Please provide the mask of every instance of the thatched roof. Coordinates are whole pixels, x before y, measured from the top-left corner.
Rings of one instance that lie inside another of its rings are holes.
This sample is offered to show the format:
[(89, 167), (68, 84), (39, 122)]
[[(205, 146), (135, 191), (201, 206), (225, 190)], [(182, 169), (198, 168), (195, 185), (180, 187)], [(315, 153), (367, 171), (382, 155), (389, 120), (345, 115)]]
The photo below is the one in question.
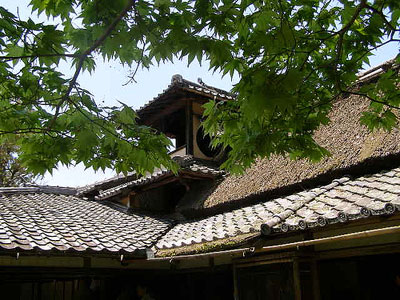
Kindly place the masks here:
[(400, 164), (400, 131), (396, 128), (389, 133), (381, 130), (372, 132), (360, 124), (361, 113), (368, 108), (369, 102), (358, 96), (342, 97), (335, 103), (329, 116), (331, 121), (328, 125), (321, 127), (315, 134), (316, 141), (322, 146), (329, 150), (332, 155), (315, 164), (305, 159), (297, 160), (291, 160), (287, 157), (277, 156), (267, 159), (259, 159), (242, 176), (228, 176), (205, 201), (203, 207), (213, 210), (218, 207), (222, 208), (229, 204), (240, 203), (244, 204), (246, 199), (252, 198), (254, 202), (265, 200), (270, 197), (301, 190), (318, 184), (322, 184), (336, 177), (354, 172), (356, 174), (367, 173), (372, 168), (377, 167), (386, 168)]

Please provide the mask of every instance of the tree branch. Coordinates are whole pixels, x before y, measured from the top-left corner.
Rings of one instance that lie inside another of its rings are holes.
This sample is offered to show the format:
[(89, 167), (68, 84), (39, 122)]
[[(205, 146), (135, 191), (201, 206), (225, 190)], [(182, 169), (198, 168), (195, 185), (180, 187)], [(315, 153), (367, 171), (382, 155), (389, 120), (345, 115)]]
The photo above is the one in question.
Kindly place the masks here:
[(93, 45), (86, 50), (81, 54), (74, 74), (70, 82), (67, 90), (62, 98), (58, 104), (57, 104), (55, 113), (53, 118), (50, 122), (48, 127), (51, 128), (55, 122), (60, 112), (61, 107), (65, 101), (67, 101), (72, 90), (75, 85), (86, 58), (103, 43), (115, 28), (120, 21), (135, 4), (135, 0), (131, 0), (121, 12), (107, 28), (103, 34), (93, 43)]
[(145, 48), (146, 45), (144, 41), (142, 39), (143, 45), (143, 46), (141, 50), (141, 55), (140, 59), (137, 63), (135, 70), (128, 76), (129, 78), (129, 80), (125, 83), (122, 85), (125, 86), (132, 82), (136, 83), (135, 77), (141, 64), (141, 62), (144, 56)]
[(365, 0), (361, 0), (361, 1), (354, 14), (348, 23), (337, 32), (336, 31), (335, 35), (338, 34), (339, 38), (338, 42), (336, 46), (337, 52), (334, 69), (336, 74), (336, 85), (339, 91), (340, 89), (341, 91), (341, 84), (339, 79), (337, 75), (338, 67), (339, 63), (341, 60), (342, 53), (343, 47), (344, 36), (346, 33), (354, 23), (363, 8), (365, 8), (367, 4)]
[(369, 96), (366, 94), (352, 91), (344, 90), (342, 92), (360, 96), (365, 97), (371, 101), (372, 102), (379, 103), (391, 108), (395, 109), (400, 110), (400, 107), (389, 104), (383, 101), (378, 100)]
[(386, 19), (386, 17), (381, 10), (379, 10), (368, 4), (366, 4), (366, 8), (379, 15), (387, 26), (394, 32), (397, 31), (395, 27)]

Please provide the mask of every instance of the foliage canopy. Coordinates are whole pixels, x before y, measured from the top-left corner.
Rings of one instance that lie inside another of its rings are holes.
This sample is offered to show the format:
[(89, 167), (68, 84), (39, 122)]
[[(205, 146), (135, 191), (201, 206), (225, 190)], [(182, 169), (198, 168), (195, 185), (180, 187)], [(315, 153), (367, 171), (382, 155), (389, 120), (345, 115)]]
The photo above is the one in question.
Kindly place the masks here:
[[(150, 128), (137, 125), (135, 112), (129, 106), (113, 107), (101, 107), (89, 92), (79, 87), (79, 75), (83, 70), (92, 71), (95, 67), (94, 56), (100, 55), (106, 60), (115, 59), (132, 68), (132, 81), (139, 66), (149, 68), (152, 64), (187, 57), (189, 64), (195, 59), (199, 61), (208, 60), (212, 69), (230, 75), (238, 73), (241, 79), (234, 88), (238, 100), (218, 103), (212, 101), (206, 104), (205, 130), (214, 137), (214, 144), (232, 148), (225, 166), (232, 171), (244, 170), (258, 156), (264, 157), (276, 153), (317, 160), (327, 152), (313, 141), (312, 134), (319, 126), (328, 122), (327, 115), (335, 98), (343, 92), (362, 94), (372, 101), (361, 121), (372, 129), (381, 128), (389, 130), (396, 125), (396, 111), (400, 105), (398, 72), (389, 71), (373, 84), (366, 84), (359, 90), (352, 89), (357, 74), (368, 61), (373, 51), (387, 44), (399, 42), (400, 2), (396, 0), (374, 0), (342, 1), (320, 0), (265, 1), (231, 0), (157, 0), (153, 1), (123, 0), (31, 0), (32, 10), (60, 20), (58, 25), (40, 23), (30, 19), (24, 21), (0, 6), (0, 134), (3, 141), (16, 136), (21, 151), (20, 158), (31, 171), (38, 173), (52, 170), (58, 162), (68, 165), (74, 162), (83, 162), (85, 166), (97, 169), (112, 168), (119, 172), (135, 171), (142, 173), (161, 165), (177, 170), (167, 153), (168, 139)], [(76, 69), (72, 78), (68, 78), (57, 69), (62, 59), (70, 63)]]
[(33, 184), (36, 179), (36, 176), (26, 170), (19, 160), (16, 154), (18, 149), (15, 145), (7, 142), (0, 144), (0, 187), (20, 186), (28, 184)]

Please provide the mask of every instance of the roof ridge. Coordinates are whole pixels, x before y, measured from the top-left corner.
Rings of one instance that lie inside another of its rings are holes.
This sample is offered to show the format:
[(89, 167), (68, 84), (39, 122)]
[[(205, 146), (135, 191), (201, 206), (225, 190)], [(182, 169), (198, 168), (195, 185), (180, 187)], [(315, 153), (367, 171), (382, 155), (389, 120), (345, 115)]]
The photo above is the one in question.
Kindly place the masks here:
[(357, 75), (358, 78), (356, 82), (358, 83), (361, 82), (366, 81), (376, 76), (378, 76), (386, 71), (390, 68), (398, 68), (399, 66), (396, 62), (396, 58), (393, 58), (367, 70), (358, 74)]
[(15, 187), (0, 187), (0, 193), (4, 194), (9, 193), (30, 193), (39, 192), (51, 194), (73, 195), (77, 195), (77, 188), (71, 187), (54, 186), (46, 185), (31, 185), (33, 186)]
[[(206, 84), (202, 82), (202, 84), (196, 83), (192, 81), (185, 79), (182, 76), (182, 83), (184, 83), (187, 85), (191, 85), (198, 88), (207, 89), (214, 92), (218, 93), (222, 93), (233, 97), (235, 96), (235, 94), (225, 90), (212, 86)], [(200, 77), (199, 80), (201, 80)]]

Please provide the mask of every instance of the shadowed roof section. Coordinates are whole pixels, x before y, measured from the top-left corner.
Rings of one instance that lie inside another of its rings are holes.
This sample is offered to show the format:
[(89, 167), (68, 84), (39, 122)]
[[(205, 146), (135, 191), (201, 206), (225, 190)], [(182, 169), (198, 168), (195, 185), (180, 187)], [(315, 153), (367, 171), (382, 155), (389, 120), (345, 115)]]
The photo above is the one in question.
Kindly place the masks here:
[(171, 170), (167, 170), (165, 167), (157, 168), (151, 173), (147, 173), (146, 175), (138, 175), (134, 172), (130, 173), (125, 176), (123, 174), (115, 176), (106, 180), (82, 187), (74, 190), (74, 194), (80, 197), (86, 197), (99, 200), (107, 199), (113, 197), (133, 188), (160, 181), (168, 177), (176, 177), (177, 179), (184, 174), (189, 174), (194, 177), (201, 178), (213, 178), (221, 176), (225, 174), (214, 162), (196, 158), (190, 155), (186, 155), (184, 156), (176, 156), (172, 158), (180, 167), (178, 174), (174, 174)]
[(340, 99), (335, 103), (329, 116), (331, 121), (328, 125), (321, 127), (314, 135), (316, 141), (331, 152), (331, 156), (323, 158), (319, 163), (312, 163), (306, 159), (296, 160), (291, 160), (287, 157), (279, 156), (273, 156), (269, 159), (259, 159), (241, 176), (228, 176), (204, 202), (204, 208), (215, 208), (252, 198), (262, 198), (290, 193), (320, 184), (325, 184), (331, 180), (347, 174), (360, 175), (367, 167), (371, 170), (378, 169), (385, 157), (392, 157), (394, 160), (386, 160), (386, 165), (379, 168), (386, 168), (400, 165), (400, 133), (398, 128), (394, 128), (390, 133), (380, 130), (372, 133), (364, 126), (359, 121), (363, 111), (368, 109), (369, 101), (359, 96), (351, 96)]
[(2, 189), (0, 191), (0, 250), (12, 250), (21, 251), (26, 250), (42, 252), (83, 252), (109, 254), (125, 254), (135, 256), (142, 256), (171, 226), (170, 221), (134, 213), (130, 213), (118, 208), (118, 205), (86, 200), (74, 196), (43, 190), (35, 190), (24, 188)]

